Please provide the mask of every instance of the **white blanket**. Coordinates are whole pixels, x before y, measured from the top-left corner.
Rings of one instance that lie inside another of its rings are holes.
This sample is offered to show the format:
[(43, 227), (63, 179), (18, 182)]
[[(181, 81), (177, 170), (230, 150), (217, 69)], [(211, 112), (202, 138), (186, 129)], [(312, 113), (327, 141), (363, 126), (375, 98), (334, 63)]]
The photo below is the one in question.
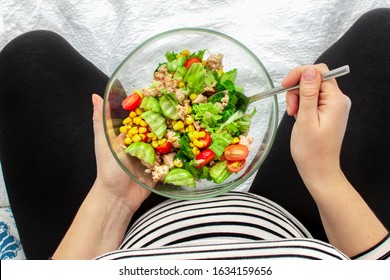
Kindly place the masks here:
[[(314, 62), (316, 58), (330, 46), (364, 13), (375, 8), (390, 7), (390, 0), (297, 0), (293, 1), (285, 0), (262, 1), (258, 0), (183, 0), (179, 1), (167, 0), (121, 0), (115, 1), (103, 0), (0, 0), (0, 51), (11, 40), (17, 36), (31, 30), (46, 29), (54, 31), (62, 35), (82, 54), (109, 76), (122, 60), (138, 45), (150, 37), (163, 31), (183, 27), (202, 27), (222, 32), (240, 41), (252, 50), (259, 58), (267, 69), (275, 85), (279, 84), (286, 73), (293, 67)], [(4, 188), (4, 182), (0, 172), (0, 207), (10, 206)], [(285, 107), (283, 95), (279, 98), (280, 114), (284, 113)], [(241, 188), (246, 189), (251, 180)]]

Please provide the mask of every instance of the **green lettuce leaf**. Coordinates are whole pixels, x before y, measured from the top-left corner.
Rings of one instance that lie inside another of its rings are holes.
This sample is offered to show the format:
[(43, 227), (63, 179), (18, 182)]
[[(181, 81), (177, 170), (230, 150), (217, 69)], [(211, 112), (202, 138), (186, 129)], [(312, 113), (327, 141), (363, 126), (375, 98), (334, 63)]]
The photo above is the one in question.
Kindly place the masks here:
[(187, 57), (183, 56), (180, 57), (167, 63), (167, 69), (172, 72), (176, 72), (177, 71), (179, 67), (183, 66), (186, 61), (187, 61)]
[(234, 84), (236, 80), (237, 74), (237, 69), (234, 69), (227, 72), (224, 72), (221, 77), (219, 81), (222, 85), (223, 84), (227, 81), (229, 81)]
[(202, 93), (204, 89), (205, 75), (204, 66), (200, 63), (193, 63), (189, 69), (184, 77), (184, 81), (187, 85), (187, 91), (191, 92), (192, 93)]
[(222, 161), (218, 162), (213, 166), (209, 169), (209, 173), (214, 182), (218, 184), (221, 183), (227, 179), (231, 174), (232, 173), (228, 170), (226, 162)]
[(170, 62), (176, 59), (177, 58), (177, 54), (179, 54), (174, 52), (175, 51), (169, 52), (167, 51), (165, 55), (166, 58), (168, 62)]
[(218, 122), (222, 117), (219, 113), (220, 108), (216, 105), (210, 102), (206, 102), (208, 103), (201, 103), (193, 105), (192, 110), (193, 108), (193, 113), (196, 120), (200, 120), (202, 124), (204, 124), (209, 127), (216, 127)]
[(204, 54), (206, 50), (200, 50), (196, 53), (191, 53), (189, 57), (189, 58), (193, 58), (195, 57), (202, 61), (204, 56)]
[(191, 173), (184, 169), (180, 168), (174, 168), (176, 169), (171, 169), (167, 175), (164, 179), (164, 183), (172, 184), (180, 186), (196, 187), (196, 184), (194, 178)]
[(187, 160), (183, 160), (182, 157), (182, 155), (189, 159), (194, 159), (195, 157), (193, 153), (192, 149), (190, 145), (191, 140), (190, 139), (187, 132), (185, 132), (181, 137), (179, 142), (180, 146), (180, 148), (179, 153), (182, 154), (177, 156), (184, 162), (188, 161)]
[(230, 145), (230, 144), (233, 139), (233, 138), (229, 133), (225, 132), (220, 132), (222, 133), (217, 133), (212, 135), (212, 142), (208, 149), (210, 149), (215, 153), (215, 157), (217, 158), (221, 156), (224, 152), (225, 148)]
[(177, 113), (177, 106), (179, 103), (175, 95), (176, 94), (164, 93), (159, 99), (159, 105), (164, 116), (169, 118), (173, 120), (175, 120), (179, 119), (179, 117)]

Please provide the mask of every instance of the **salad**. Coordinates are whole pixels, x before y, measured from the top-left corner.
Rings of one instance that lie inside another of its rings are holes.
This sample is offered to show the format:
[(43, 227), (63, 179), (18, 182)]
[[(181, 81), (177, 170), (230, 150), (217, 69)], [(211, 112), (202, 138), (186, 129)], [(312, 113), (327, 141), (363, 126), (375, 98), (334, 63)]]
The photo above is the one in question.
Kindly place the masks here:
[(122, 104), (123, 109), (128, 110), (130, 114), (123, 121), (120, 132), (123, 137), (123, 145), (125, 152), (139, 159), (146, 168), (145, 172), (150, 173), (154, 181), (181, 186), (196, 187), (196, 181), (203, 179), (212, 181), (218, 184), (226, 180), (232, 173), (236, 173), (244, 168), (253, 139), (247, 136), (251, 120), (256, 111), (246, 113), (245, 99), (242, 88), (235, 84), (237, 73), (237, 68), (225, 72), (223, 68), (223, 54), (211, 54), (205, 59), (206, 49), (191, 53), (188, 49), (177, 53), (168, 51), (165, 55), (166, 61), (160, 63), (153, 74), (153, 79), (149, 87), (136, 90), (125, 99)]

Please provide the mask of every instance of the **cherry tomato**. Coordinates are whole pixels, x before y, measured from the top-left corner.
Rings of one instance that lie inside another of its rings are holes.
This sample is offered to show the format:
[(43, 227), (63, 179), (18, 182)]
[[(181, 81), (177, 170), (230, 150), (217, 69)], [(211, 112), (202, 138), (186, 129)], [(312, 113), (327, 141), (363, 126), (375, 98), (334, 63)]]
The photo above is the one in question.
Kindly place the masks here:
[(228, 161), (227, 166), (228, 170), (233, 173), (236, 173), (240, 171), (245, 166), (246, 162), (245, 158), (244, 160), (236, 161)]
[(211, 137), (210, 133), (207, 133), (209, 132), (203, 130), (205, 133), (205, 137), (197, 139), (200, 141), (204, 143), (204, 146), (203, 144), (202, 149), (204, 149), (208, 147), (209, 146), (210, 146), (212, 138)]
[(199, 169), (206, 165), (208, 163), (215, 158), (215, 154), (212, 150), (208, 149), (205, 149), (198, 154), (195, 159), (195, 167)]
[(171, 148), (171, 144), (170, 142), (166, 142), (166, 143), (157, 147), (156, 150), (158, 152), (161, 154), (165, 154), (169, 153)]
[(243, 145), (239, 144), (232, 144), (234, 145), (230, 145), (225, 149), (224, 154), (225, 158), (229, 161), (240, 161), (245, 160), (249, 153), (249, 151), (247, 147)]
[(193, 63), (201, 63), (201, 60), (199, 58), (193, 57), (195, 58), (191, 58), (186, 61), (184, 65), (187, 69), (189, 69)]
[(122, 105), (123, 109), (131, 111), (133, 111), (137, 108), (138, 108), (141, 102), (141, 98), (139, 94), (130, 94), (122, 103)]

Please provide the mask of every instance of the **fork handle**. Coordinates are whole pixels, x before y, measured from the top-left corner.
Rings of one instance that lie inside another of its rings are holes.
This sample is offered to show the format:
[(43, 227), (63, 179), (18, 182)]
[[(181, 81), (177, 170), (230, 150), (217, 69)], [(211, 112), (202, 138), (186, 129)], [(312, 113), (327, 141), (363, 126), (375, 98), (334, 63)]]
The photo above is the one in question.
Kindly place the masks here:
[[(282, 86), (279, 86), (254, 95), (250, 97), (250, 103), (257, 100), (272, 96), (276, 94), (295, 89), (299, 89), (299, 83), (298, 85), (291, 87), (286, 88)], [(348, 65), (344, 65), (344, 66), (331, 70), (325, 73), (320, 77), (322, 77), (322, 81), (325, 81), (330, 79), (335, 78), (348, 74), (350, 71), (350, 69)]]

